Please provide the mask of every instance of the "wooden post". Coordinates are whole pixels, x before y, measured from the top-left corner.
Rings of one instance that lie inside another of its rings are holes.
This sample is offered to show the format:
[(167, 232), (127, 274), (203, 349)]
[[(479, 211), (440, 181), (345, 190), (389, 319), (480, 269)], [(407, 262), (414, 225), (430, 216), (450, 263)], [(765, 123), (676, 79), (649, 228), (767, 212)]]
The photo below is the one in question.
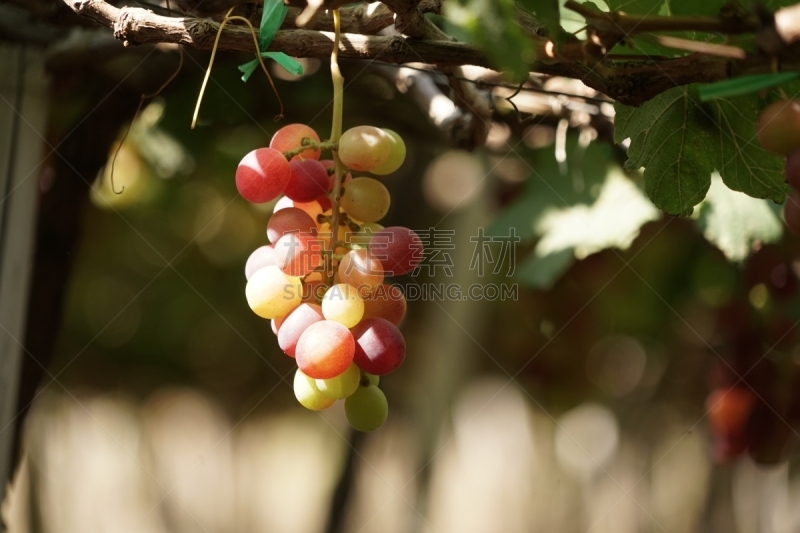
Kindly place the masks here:
[(26, 357), (23, 347), (33, 253), (40, 171), (44, 150), (43, 133), (46, 129), (48, 80), (44, 72), (44, 55), (42, 49), (7, 43), (0, 45), (0, 119), (0, 478), (3, 492), (11, 474), (16, 435), (17, 399), (22, 360)]

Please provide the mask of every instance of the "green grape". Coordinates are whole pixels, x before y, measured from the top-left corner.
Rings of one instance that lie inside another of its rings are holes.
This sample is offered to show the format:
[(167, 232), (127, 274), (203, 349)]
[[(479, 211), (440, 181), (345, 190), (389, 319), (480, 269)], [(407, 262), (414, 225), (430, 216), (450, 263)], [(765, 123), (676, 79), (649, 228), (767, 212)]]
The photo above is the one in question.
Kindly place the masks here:
[(385, 216), (389, 209), (391, 201), (389, 192), (383, 184), (372, 178), (359, 177), (352, 180), (345, 186), (340, 205), (348, 214), (351, 218), (365, 222), (376, 222)]
[(374, 431), (382, 426), (388, 415), (388, 403), (384, 394), (378, 387), (371, 385), (366, 386), (362, 386), (352, 395), (345, 400), (345, 411), (347, 419), (353, 428), (359, 431), (366, 432)]
[(404, 142), (400, 136), (395, 132), (391, 130), (383, 128), (383, 131), (387, 133), (391, 140), (391, 146), (388, 158), (384, 163), (372, 169), (371, 172), (376, 175), (385, 175), (390, 174), (398, 170), (405, 160), (406, 154), (406, 147)]
[(294, 393), (299, 403), (306, 408), (315, 411), (321, 411), (331, 406), (336, 400), (322, 393), (317, 387), (316, 380), (307, 376), (299, 368), (295, 374), (293, 385)]
[(343, 164), (351, 170), (364, 171), (369, 171), (382, 165), (389, 157), (392, 145), (391, 138), (385, 131), (373, 126), (358, 126), (345, 131), (339, 140), (338, 155)]
[(338, 322), (348, 328), (352, 328), (360, 322), (363, 316), (364, 310), (364, 302), (362, 297), (358, 293), (356, 288), (345, 283), (339, 283), (332, 286), (324, 295), (321, 306), (323, 314), (326, 320)]
[(380, 376), (371, 374), (365, 372), (366, 377), (367, 377), (370, 384), (376, 387), (379, 385), (380, 380)]
[(357, 389), (359, 385), (361, 377), (361, 372), (357, 365), (351, 364), (343, 373), (333, 378), (327, 379), (316, 379), (316, 385), (319, 391), (330, 398), (337, 399), (343, 399), (352, 395)]

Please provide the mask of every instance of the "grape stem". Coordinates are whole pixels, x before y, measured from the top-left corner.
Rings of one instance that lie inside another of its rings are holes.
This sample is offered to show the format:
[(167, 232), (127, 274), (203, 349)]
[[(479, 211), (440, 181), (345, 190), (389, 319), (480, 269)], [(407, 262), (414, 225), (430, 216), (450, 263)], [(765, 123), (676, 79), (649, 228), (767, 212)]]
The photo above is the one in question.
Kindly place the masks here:
[[(334, 8), (333, 12), (334, 30), (334, 40), (330, 64), (333, 88), (333, 113), (330, 140), (335, 146), (331, 149), (333, 158), (335, 164), (334, 183), (330, 200), (332, 213), (331, 222), (331, 239), (330, 246), (331, 258), (335, 257), (336, 237), (339, 221), (339, 209), (342, 181), (345, 169), (338, 154), (338, 145), (342, 132), (343, 98), (344, 80), (338, 64), (338, 55), (339, 51), (341, 22), (339, 10)], [(333, 279), (333, 264), (327, 272), (325, 281), (328, 286), (332, 285)]]
[(283, 153), (287, 160), (291, 160), (295, 156), (309, 149), (318, 150), (326, 149), (331, 150), (338, 148), (337, 143), (330, 141), (324, 141), (320, 142), (306, 137), (301, 140), (301, 146), (289, 151)]

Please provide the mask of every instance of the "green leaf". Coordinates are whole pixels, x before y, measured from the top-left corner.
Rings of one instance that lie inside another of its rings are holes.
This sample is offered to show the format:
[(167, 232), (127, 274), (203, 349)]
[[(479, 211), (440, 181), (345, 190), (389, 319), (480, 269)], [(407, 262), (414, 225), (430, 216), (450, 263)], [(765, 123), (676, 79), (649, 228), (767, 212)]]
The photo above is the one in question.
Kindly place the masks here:
[(694, 102), (697, 93), (690, 87), (679, 87), (660, 94), (636, 109), (617, 103), (615, 141), (631, 138), (626, 169), (637, 169), (644, 166), (645, 189), (652, 202), (667, 213), (686, 215), (691, 214), (693, 207), (704, 198), (710, 184), (710, 176), (716, 161), (713, 128), (709, 128), (708, 119)]
[(755, 141), (755, 125), (759, 108), (759, 100), (755, 95), (717, 99), (707, 106), (699, 104), (695, 86), (673, 88), (635, 109), (616, 103), (616, 141), (631, 138), (626, 168), (633, 169), (644, 167), (645, 189), (649, 197), (659, 207), (670, 214), (689, 215), (696, 204), (704, 199), (710, 185), (711, 172), (718, 170), (727, 186), (756, 198), (770, 198), (782, 203), (787, 191), (782, 174), (783, 162), (781, 158), (765, 151)]
[[(259, 29), (259, 50), (266, 50), (269, 46), (288, 13), (288, 9), (281, 0), (265, 0), (262, 13), (262, 17)], [(261, 52), (262, 58), (270, 58), (274, 60), (286, 70), (292, 74), (299, 75), (303, 72), (302, 65), (292, 58), (281, 52)], [(246, 83), (259, 64), (258, 58), (238, 67), (243, 74), (242, 80)]]
[(497, 68), (511, 72), (515, 78), (520, 79), (529, 75), (529, 65), (535, 58), (532, 42), (515, 22), (516, 18), (516, 8), (513, 0), (456, 0), (446, 3), (444, 13), (449, 24), (457, 27), (469, 36), (469, 41), (483, 49), (491, 61)]
[[(303, 66), (295, 59), (282, 52), (264, 52), (260, 55), (265, 58), (273, 59), (289, 73), (295, 75), (303, 75)], [(242, 72), (242, 81), (247, 82), (249, 78), (258, 67), (260, 62), (256, 59), (244, 64), (239, 65), (238, 69)]]
[(558, 165), (552, 149), (535, 150), (531, 163), (534, 170), (522, 197), (499, 215), (486, 230), (489, 235), (508, 235), (511, 227), (524, 243), (540, 238), (531, 257), (516, 274), (526, 283), (540, 288), (549, 287), (569, 266), (575, 259), (609, 247), (627, 248), (633, 240), (642, 224), (659, 217), (660, 213), (647, 199), (634, 182), (629, 179), (613, 161), (610, 145), (592, 142), (585, 150), (579, 147), (575, 135), (568, 136), (566, 164)]
[(560, 23), (560, 11), (559, 0), (519, 0), (520, 5), (533, 14), (539, 22), (547, 28), (549, 36), (553, 38), (563, 32)]
[(789, 72), (784, 72), (763, 74), (744, 76), (711, 84), (701, 86), (698, 90), (701, 101), (709, 101), (714, 99), (735, 96), (752, 93), (794, 80), (800, 79), (800, 72), (793, 71)]
[(722, 251), (730, 261), (741, 262), (750, 254), (755, 244), (776, 242), (781, 238), (783, 231), (782, 222), (773, 208), (774, 204), (767, 200), (755, 199), (741, 193), (732, 191), (724, 185), (719, 175), (715, 173), (706, 199), (701, 206), (698, 223), (705, 237)]
[(259, 47), (262, 51), (266, 50), (283, 22), (289, 10), (282, 0), (264, 0), (261, 22), (259, 32)]
[(726, 186), (735, 191), (740, 191), (755, 198), (770, 198), (779, 203), (783, 202), (788, 192), (784, 174), (785, 159), (765, 151), (756, 140), (756, 123), (761, 107), (761, 102), (755, 94), (731, 98), (717, 99), (710, 103), (715, 122), (719, 125), (716, 144), (717, 168)]

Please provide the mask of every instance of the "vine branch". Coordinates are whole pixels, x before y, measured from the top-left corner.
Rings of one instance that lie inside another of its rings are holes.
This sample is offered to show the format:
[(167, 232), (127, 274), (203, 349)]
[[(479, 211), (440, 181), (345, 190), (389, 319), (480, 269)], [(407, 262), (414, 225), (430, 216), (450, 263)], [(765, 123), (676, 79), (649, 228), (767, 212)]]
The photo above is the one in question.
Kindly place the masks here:
[[(531, 63), (531, 71), (545, 74), (579, 79), (587, 85), (624, 104), (638, 105), (675, 86), (698, 82), (708, 83), (745, 75), (772, 72), (772, 62), (763, 53), (751, 53), (740, 59), (697, 53), (674, 59), (617, 62), (592, 55), (589, 43), (571, 41), (558, 48), (546, 37), (531, 35), (539, 59)], [(389, 36), (342, 33), (338, 48), (339, 59), (377, 60), (389, 63), (425, 62), (443, 69), (468, 65), (488, 67), (489, 63), (484, 54), (472, 45), (453, 41), (422, 15), (415, 0), (388, 0), (385, 5), (394, 12), (394, 20), (411, 39), (398, 35)], [(62, 0), (75, 12), (113, 30), (114, 36), (129, 46), (148, 43), (177, 43), (201, 49), (211, 49), (219, 26), (216, 22), (189, 17), (162, 17), (144, 9), (127, 7), (117, 8), (102, 0)], [(295, 30), (279, 30), (268, 49), (297, 57), (328, 58), (335, 38), (330, 31)], [(789, 52), (797, 52), (789, 44), (800, 38), (797, 22), (800, 18), (800, 8), (795, 6), (780, 10), (774, 14), (775, 26), (770, 30)], [(681, 17), (678, 21), (695, 29), (743, 31), (756, 29), (748, 18), (735, 23), (720, 17), (692, 17), (690, 22)], [(227, 50), (255, 51), (249, 29), (229, 24), (220, 34), (219, 48)], [(614, 22), (624, 26), (636, 21), (652, 32), (670, 25), (669, 29), (686, 29), (668, 21), (675, 17), (639, 17), (614, 13)], [(569, 0), (568, 5), (584, 12), (590, 30), (607, 28), (606, 15)], [(800, 69), (800, 53), (785, 53), (781, 61), (781, 69)], [(762, 22), (759, 31), (761, 37), (765, 29)]]

